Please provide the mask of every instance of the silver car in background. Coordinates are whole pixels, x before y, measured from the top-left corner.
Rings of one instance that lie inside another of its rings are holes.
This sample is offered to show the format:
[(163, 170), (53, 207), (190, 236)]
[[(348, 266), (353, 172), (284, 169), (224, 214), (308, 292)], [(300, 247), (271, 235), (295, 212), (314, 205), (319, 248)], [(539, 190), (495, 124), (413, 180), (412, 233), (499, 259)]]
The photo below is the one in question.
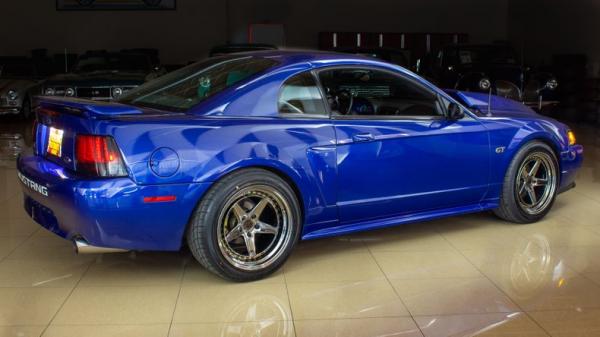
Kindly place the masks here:
[(41, 87), (42, 79), (38, 76), (35, 65), (29, 59), (14, 59), (6, 60), (0, 59), (0, 115), (18, 115), (23, 118), (26, 119), (32, 116), (32, 107), (34, 104), (34, 96), (41, 94)]

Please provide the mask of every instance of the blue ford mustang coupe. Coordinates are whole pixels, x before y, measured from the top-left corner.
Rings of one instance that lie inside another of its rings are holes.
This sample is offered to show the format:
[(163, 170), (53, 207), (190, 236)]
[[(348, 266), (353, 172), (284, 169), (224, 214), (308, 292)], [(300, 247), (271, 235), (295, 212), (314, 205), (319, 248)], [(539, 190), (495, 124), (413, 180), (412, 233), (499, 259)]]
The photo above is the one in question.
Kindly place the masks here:
[(112, 103), (56, 97), (43, 98), (37, 113), (36, 141), (33, 152), (18, 159), (18, 175), (23, 184), (25, 209), (33, 219), (52, 232), (74, 242), (80, 253), (137, 250), (177, 251), (186, 243), (197, 260), (212, 272), (232, 280), (245, 281), (264, 277), (282, 265), (299, 239), (312, 239), (491, 209), (501, 218), (518, 223), (532, 223), (547, 215), (557, 194), (574, 186), (575, 173), (581, 164), (583, 150), (567, 126), (539, 115), (517, 102), (482, 94), (441, 90), (403, 68), (360, 56), (315, 52), (269, 51), (223, 56), (196, 63), (141, 86)]

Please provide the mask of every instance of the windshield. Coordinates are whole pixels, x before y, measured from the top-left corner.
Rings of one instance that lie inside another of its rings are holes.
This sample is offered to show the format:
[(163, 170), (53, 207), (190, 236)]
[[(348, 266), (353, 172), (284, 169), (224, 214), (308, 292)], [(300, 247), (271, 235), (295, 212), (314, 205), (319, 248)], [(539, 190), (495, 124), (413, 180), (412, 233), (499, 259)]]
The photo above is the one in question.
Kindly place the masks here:
[(129, 92), (121, 98), (119, 102), (138, 106), (155, 108), (164, 110), (185, 111), (209, 97), (218, 93), (238, 82), (272, 67), (276, 62), (270, 59), (246, 56), (248, 57), (219, 57), (196, 63), (153, 80)]
[(75, 67), (75, 72), (111, 71), (122, 71), (145, 72), (150, 72), (151, 64), (147, 55), (127, 54), (98, 54), (96, 55), (85, 55), (80, 58), (79, 59)]
[(505, 46), (473, 46), (471, 47), (465, 47), (458, 49), (458, 55), (453, 55), (458, 57), (459, 64), (484, 63), (509, 64), (518, 64), (518, 58), (515, 52), (511, 47)]
[(0, 77), (27, 77), (29, 78), (35, 76), (34, 68), (32, 64), (5, 64), (0, 66)]

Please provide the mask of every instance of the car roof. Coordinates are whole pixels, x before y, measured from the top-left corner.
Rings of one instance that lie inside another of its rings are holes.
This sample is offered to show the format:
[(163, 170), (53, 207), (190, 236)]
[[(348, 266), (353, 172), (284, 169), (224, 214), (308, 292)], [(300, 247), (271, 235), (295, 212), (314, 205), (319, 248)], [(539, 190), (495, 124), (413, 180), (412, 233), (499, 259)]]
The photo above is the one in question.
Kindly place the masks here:
[(381, 69), (394, 71), (402, 73), (435, 91), (441, 93), (439, 89), (410, 71), (400, 66), (366, 56), (328, 51), (302, 50), (285, 50), (254, 51), (231, 54), (212, 58), (214, 62), (253, 57), (271, 59), (277, 62), (264, 72), (239, 83), (223, 92), (223, 96), (215, 96), (211, 101), (207, 100), (202, 107), (193, 108), (191, 112), (201, 114), (221, 114), (233, 116), (263, 116), (265, 111), (270, 112), (278, 110), (277, 105), (279, 90), (283, 82), (290, 76), (308, 70), (334, 66), (345, 66), (376, 67)]
[(378, 65), (390, 67), (392, 65), (386, 62), (377, 60), (367, 56), (352, 54), (329, 51), (305, 50), (267, 50), (263, 51), (254, 51), (237, 53), (228, 55), (227, 57), (244, 56), (248, 56), (268, 58), (274, 58), (279, 61), (279, 65), (274, 68), (284, 67), (297, 64), (302, 64), (307, 63), (315, 65), (319, 65), (323, 64), (334, 65), (337, 63), (341, 64), (356, 63), (368, 65)]

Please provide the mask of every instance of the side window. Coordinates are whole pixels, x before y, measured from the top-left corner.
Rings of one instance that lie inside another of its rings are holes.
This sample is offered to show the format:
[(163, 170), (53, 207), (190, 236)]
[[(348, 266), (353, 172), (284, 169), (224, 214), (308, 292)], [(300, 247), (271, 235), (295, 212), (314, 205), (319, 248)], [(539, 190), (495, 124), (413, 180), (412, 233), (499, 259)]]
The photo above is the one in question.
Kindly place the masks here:
[(322, 96), (318, 88), (314, 78), (311, 73), (306, 72), (294, 76), (285, 81), (281, 89), (278, 104), (279, 113), (287, 115), (291, 114), (312, 115), (327, 115), (327, 111), (324, 104)]
[(443, 112), (440, 107), (435, 93), (403, 77), (389, 72), (371, 69), (347, 68), (322, 71), (319, 76), (322, 84), (327, 94), (331, 110), (334, 115), (353, 116), (386, 116), (413, 117), (442, 116)]

